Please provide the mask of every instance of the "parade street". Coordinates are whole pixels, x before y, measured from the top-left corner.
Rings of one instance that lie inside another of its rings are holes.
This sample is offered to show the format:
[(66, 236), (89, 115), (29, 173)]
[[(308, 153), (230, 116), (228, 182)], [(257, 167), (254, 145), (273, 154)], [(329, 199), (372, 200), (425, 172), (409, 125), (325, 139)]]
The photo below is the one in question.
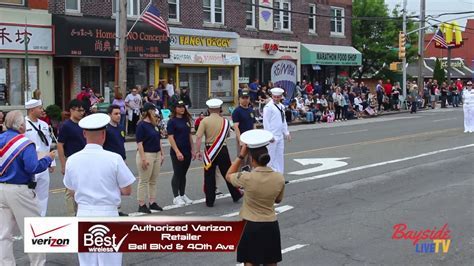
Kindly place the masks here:
[[(474, 259), (474, 174), (474, 134), (463, 134), (463, 119), (462, 108), (423, 111), (415, 114), (404, 113), (361, 120), (354, 120), (330, 124), (301, 125), (291, 126), (292, 142), (285, 142), (285, 177), (287, 182), (284, 199), (277, 207), (283, 253), (283, 265), (470, 265)], [(237, 219), (241, 203), (233, 203), (223, 182), (218, 182), (219, 188), (224, 194), (217, 199), (214, 208), (207, 208), (203, 202), (203, 177), (202, 162), (194, 161), (187, 176), (187, 195), (198, 203), (183, 207), (172, 207), (171, 177), (173, 173), (169, 156), (169, 145), (165, 145), (166, 158), (158, 180), (158, 204), (166, 210), (151, 215), (227, 217)], [(126, 253), (123, 258), (124, 265), (236, 265), (236, 253)], [(446, 224), (449, 231), (450, 248), (443, 254), (443, 244), (432, 253), (419, 253), (430, 250), (420, 243), (433, 243), (431, 239), (421, 240), (415, 245), (411, 239), (393, 239), (394, 229), (396, 224), (406, 224), (404, 232), (426, 230), (439, 230)], [(63, 186), (61, 172), (57, 169), (51, 177), (51, 187), (48, 216), (60, 216), (65, 215)], [(47, 254), (47, 265), (77, 265), (77, 254)], [(137, 216), (136, 183), (131, 197), (123, 198), (121, 211)], [(127, 164), (137, 176), (135, 143), (127, 143)], [(24, 253), (22, 241), (16, 241), (14, 247), (18, 265), (25, 265), (28, 260)], [(234, 138), (227, 141), (232, 159), (236, 157)], [(90, 182), (94, 182), (94, 176), (90, 176)]]

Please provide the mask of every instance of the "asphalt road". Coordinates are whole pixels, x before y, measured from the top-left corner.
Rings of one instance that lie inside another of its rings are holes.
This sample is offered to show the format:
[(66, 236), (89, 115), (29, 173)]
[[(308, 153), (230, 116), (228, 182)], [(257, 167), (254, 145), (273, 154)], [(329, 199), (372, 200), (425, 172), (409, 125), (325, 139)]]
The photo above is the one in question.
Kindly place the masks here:
[[(330, 124), (291, 126), (293, 141), (285, 145), (285, 178), (291, 182), (286, 186), (285, 198), (279, 206), (286, 211), (278, 215), (284, 252), (282, 265), (471, 265), (474, 260), (474, 201), (474, 134), (464, 134), (462, 108), (427, 111), (411, 115), (406, 113), (376, 118)], [(225, 196), (217, 200), (214, 208), (208, 208), (202, 203), (179, 208), (170, 208), (172, 197), (170, 182), (172, 174), (171, 162), (167, 156), (158, 181), (158, 204), (166, 207), (164, 212), (151, 215), (206, 216), (220, 216), (238, 211), (240, 206)], [(124, 265), (236, 265), (236, 253), (129, 253), (124, 255)], [(420, 254), (410, 240), (392, 240), (393, 226), (401, 223), (407, 225), (410, 230), (441, 228), (446, 223), (450, 229), (451, 243), (448, 253)], [(61, 216), (65, 213), (63, 195), (62, 177), (56, 172), (52, 177), (48, 216)], [(188, 174), (187, 195), (192, 199), (202, 199), (203, 170), (200, 162), (194, 162)], [(48, 254), (48, 265), (77, 265), (77, 259), (75, 254)], [(134, 214), (138, 208), (135, 190), (130, 198), (123, 198), (122, 211)], [(136, 175), (135, 148), (134, 143), (127, 143), (127, 163)], [(22, 252), (22, 241), (15, 241), (15, 252), (18, 265), (26, 265), (28, 260)], [(325, 164), (336, 168), (307, 170), (321, 166), (316, 160), (335, 158), (332, 163)], [(231, 155), (235, 155), (235, 145), (233, 139), (229, 143)], [(219, 186), (221, 191), (228, 193), (222, 181)]]

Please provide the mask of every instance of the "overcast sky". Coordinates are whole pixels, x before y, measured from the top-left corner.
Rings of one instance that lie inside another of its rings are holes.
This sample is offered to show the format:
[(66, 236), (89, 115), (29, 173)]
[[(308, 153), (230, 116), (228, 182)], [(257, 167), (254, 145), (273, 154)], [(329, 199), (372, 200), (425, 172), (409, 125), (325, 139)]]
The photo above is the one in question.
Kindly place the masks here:
[[(474, 0), (426, 0), (426, 15), (435, 15), (448, 12), (457, 12), (474, 11)], [(407, 8), (408, 12), (413, 12), (418, 16), (420, 12), (420, 0), (407, 0)], [(474, 12), (473, 14), (469, 14), (449, 16), (443, 16), (437, 19), (444, 21), (461, 17), (470, 16), (469, 18), (474, 19)], [(385, 2), (388, 6), (390, 10), (394, 8), (397, 3), (402, 7), (403, 1), (401, 0), (385, 0)], [(455, 19), (462, 27), (466, 25), (467, 17), (462, 19)]]

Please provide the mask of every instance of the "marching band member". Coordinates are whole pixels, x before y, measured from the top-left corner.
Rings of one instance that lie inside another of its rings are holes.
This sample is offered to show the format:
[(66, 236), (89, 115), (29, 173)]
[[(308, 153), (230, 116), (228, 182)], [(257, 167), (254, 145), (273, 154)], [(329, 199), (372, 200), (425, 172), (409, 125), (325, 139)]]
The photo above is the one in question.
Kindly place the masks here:
[[(39, 119), (43, 113), (42, 101), (33, 99), (25, 103), (25, 108), (27, 109), (26, 124), (26, 131), (25, 136), (35, 143), (36, 151), (39, 158), (43, 158), (49, 154), (51, 147), (52, 140), (48, 124), (45, 122)], [(54, 159), (50, 168), (41, 173), (34, 175), (37, 183), (35, 190), (37, 195), (41, 216), (45, 216), (47, 211), (50, 179), (50, 173), (53, 172), (56, 165)]]
[[(266, 147), (274, 137), (270, 131), (256, 129), (248, 131), (242, 134), (240, 140), (245, 144), (241, 150), (240, 154), (233, 163), (226, 175), (226, 179), (236, 187), (241, 187), (245, 189), (244, 200), (240, 211), (240, 215), (246, 222), (237, 250), (237, 261), (249, 265), (273, 265), (282, 260), (280, 232), (278, 223), (274, 207), (274, 203), (280, 203), (283, 197), (285, 184), (284, 178), (282, 174), (266, 166), (271, 159)], [(239, 172), (240, 163), (247, 154), (250, 153), (252, 170), (251, 172)]]
[[(34, 180), (34, 175), (43, 172), (49, 168), (55, 156), (55, 151), (51, 152), (44, 158), (38, 160), (36, 149), (33, 142), (23, 136), (26, 128), (24, 116), (20, 111), (12, 111), (7, 114), (5, 121), (5, 125), (8, 130), (4, 133), (0, 135), (0, 144), (2, 155), (0, 165), (0, 265), (16, 265), (13, 250), (13, 232), (17, 225), (23, 235), (24, 233), (24, 217), (36, 217), (40, 216), (40, 211), (33, 190), (35, 185)], [(44, 265), (46, 261), (45, 254), (39, 253), (29, 253), (30, 265)]]
[[(110, 120), (110, 116), (100, 113), (90, 115), (84, 118), (79, 122), (79, 126), (84, 130), (84, 134), (87, 141), (85, 148), (69, 157), (66, 163), (66, 172), (64, 178), (64, 185), (71, 191), (78, 206), (77, 217), (117, 217), (119, 214), (117, 209), (121, 202), (121, 195), (130, 195), (132, 190), (131, 186), (135, 181), (135, 177), (125, 163), (121, 156), (116, 153), (104, 150), (103, 146), (106, 136), (106, 127)], [(78, 253), (80, 265), (90, 266), (99, 265), (122, 265), (122, 253)]]
[(291, 141), (291, 137), (285, 116), (285, 108), (281, 101), (284, 90), (280, 88), (271, 88), (272, 97), (272, 101), (266, 104), (263, 111), (263, 128), (271, 132), (274, 137), (274, 141), (268, 145), (269, 154), (271, 159), (269, 165), (274, 171), (284, 174), (284, 137), (286, 137), (288, 141)]
[[(228, 170), (231, 164), (229, 153), (227, 148), (226, 141), (230, 133), (230, 122), (226, 119), (220, 116), (221, 107), (223, 103), (223, 101), (219, 99), (211, 99), (206, 102), (210, 115), (202, 120), (196, 134), (196, 141), (195, 145), (196, 157), (199, 159), (203, 158), (204, 166), (204, 190), (206, 197), (206, 205), (213, 208), (216, 196), (216, 167), (219, 167), (220, 172), (224, 175)], [(234, 202), (237, 202), (242, 196), (241, 192), (230, 183), (226, 182)], [(201, 151), (201, 144), (203, 136), (205, 139), (205, 145), (204, 156)]]

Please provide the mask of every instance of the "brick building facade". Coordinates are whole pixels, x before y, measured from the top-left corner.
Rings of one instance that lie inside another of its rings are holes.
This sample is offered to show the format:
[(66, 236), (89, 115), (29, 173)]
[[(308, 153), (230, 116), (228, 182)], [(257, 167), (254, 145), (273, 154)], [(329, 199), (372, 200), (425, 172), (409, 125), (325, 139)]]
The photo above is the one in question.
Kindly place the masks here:
[[(220, 97), (230, 104), (236, 100), (236, 89), (240, 81), (246, 83), (256, 78), (263, 82), (281, 79), (281, 86), (292, 86), (297, 80), (304, 79), (318, 80), (323, 83), (330, 83), (347, 74), (350, 66), (360, 64), (360, 53), (351, 47), (351, 21), (348, 17), (352, 16), (352, 0), (346, 0), (216, 0), (173, 0), (163, 1), (153, 0), (152, 4), (159, 9), (163, 18), (167, 19), (170, 30), (170, 59), (130, 58), (128, 85), (157, 86), (160, 79), (172, 79), (177, 87), (189, 87), (194, 108), (202, 108), (207, 97)], [(62, 54), (55, 57), (55, 74), (61, 76), (56, 82), (62, 84), (56, 87), (57, 101), (73, 98), (81, 86), (90, 86), (104, 94), (109, 95), (107, 89), (114, 86), (111, 74), (113, 60), (106, 56)], [(55, 18), (70, 19), (79, 17), (83, 20), (103, 19), (114, 23), (113, 0), (48, 0), (48, 8)], [(127, 0), (130, 25), (149, 3), (145, 0)], [(290, 73), (276, 77), (272, 71), (276, 67), (292, 69)], [(58, 38), (57, 46), (68, 45), (67, 41)], [(288, 84), (288, 74), (292, 80)], [(330, 15), (339, 16), (332, 19)], [(146, 24), (140, 21), (138, 25)]]

